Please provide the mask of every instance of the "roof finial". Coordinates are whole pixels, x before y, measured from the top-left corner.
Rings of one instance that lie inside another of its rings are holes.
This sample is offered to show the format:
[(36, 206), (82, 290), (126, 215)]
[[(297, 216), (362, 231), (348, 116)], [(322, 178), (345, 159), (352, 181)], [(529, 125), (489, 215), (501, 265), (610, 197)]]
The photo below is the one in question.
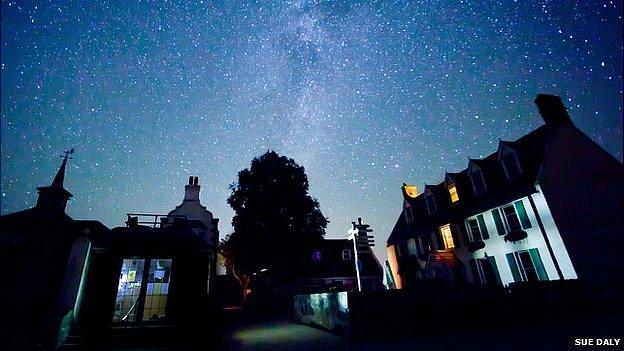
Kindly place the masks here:
[(74, 159), (71, 157), (69, 157), (69, 155), (74, 153), (74, 148), (72, 148), (68, 151), (64, 151), (65, 155), (64, 156), (60, 156), (60, 157), (66, 159), (64, 160), (70, 159)]
[(72, 149), (64, 151), (65, 155), (59, 156), (64, 159), (63, 160), (61, 166), (58, 171), (51, 185), (51, 187), (63, 188), (63, 187), (66, 165), (68, 159), (72, 159), (73, 158), (68, 156), (74, 153), (74, 148), (72, 148)]

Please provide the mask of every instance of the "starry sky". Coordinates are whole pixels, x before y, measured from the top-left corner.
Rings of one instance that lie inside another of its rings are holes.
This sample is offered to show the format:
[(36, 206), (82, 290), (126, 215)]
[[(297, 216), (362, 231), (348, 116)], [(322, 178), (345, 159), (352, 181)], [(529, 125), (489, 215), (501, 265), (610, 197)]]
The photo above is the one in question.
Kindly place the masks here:
[(109, 1), (38, 2), (1, 0), (1, 214), (34, 206), (37, 186), (49, 185), (59, 165), (61, 151), (74, 147), (76, 151), (68, 166), (65, 187), (75, 195), (66, 212), (76, 219), (98, 219), (110, 227), (123, 225), (126, 212), (166, 213), (180, 203), (189, 174), (199, 176), (202, 187), (201, 201), (220, 221), (221, 236), (230, 233), (233, 212), (225, 202), (239, 170), (249, 167), (251, 159), (270, 149), (294, 159), (306, 168), (312, 197), (316, 197), (329, 221), (328, 238), (345, 237), (351, 221), (360, 216), (375, 230), (378, 256), (385, 259), (385, 241), (402, 207), (401, 183), (405, 182), (421, 186), (442, 181), (445, 173), (465, 169), (469, 157), (482, 157), (496, 151), (498, 139), (513, 140), (543, 124), (532, 102), (537, 93), (552, 93), (562, 96), (574, 123), (621, 162), (622, 158), (622, 1), (288, 1), (272, 2), (198, 1), (184, 4), (168, 1)]

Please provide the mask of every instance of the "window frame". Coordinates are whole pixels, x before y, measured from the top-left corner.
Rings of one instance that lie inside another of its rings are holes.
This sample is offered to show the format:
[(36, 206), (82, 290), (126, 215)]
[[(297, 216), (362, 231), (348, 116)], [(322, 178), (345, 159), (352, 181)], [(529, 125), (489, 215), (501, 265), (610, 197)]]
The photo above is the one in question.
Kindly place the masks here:
[[(455, 182), (449, 182), (449, 183), (447, 187), (447, 191), (449, 196), (451, 206), (452, 205), (454, 205), (459, 202), (460, 199), (458, 194), (458, 190)], [(455, 198), (454, 200), (453, 194), (454, 192)], [(455, 191), (451, 191), (452, 188)]]
[[(485, 285), (495, 286), (501, 284), (500, 276), (500, 272), (498, 269), (496, 262), (495, 257), (491, 256), (480, 258), (474, 258), (475, 264), (476, 269), (479, 277), (473, 277), (473, 280), (478, 279), (480, 284)], [(490, 269), (491, 269), (494, 276), (494, 281), (490, 282), (489, 283), (486, 277), (485, 270), (482, 266), (485, 264), (489, 265)], [(491, 262), (494, 261), (494, 264)]]
[[(439, 227), (438, 228), (438, 236), (441, 238), (440, 243), (444, 245), (443, 250), (447, 250), (452, 249), (456, 247), (453, 236), (451, 227), (449, 222), (449, 224), (443, 225)], [(448, 233), (444, 233), (443, 229), (448, 229)], [(449, 243), (449, 239), (450, 241), (450, 245), (448, 245)]]
[[(514, 180), (521, 176), (523, 172), (522, 168), (516, 153), (514, 150), (506, 146), (503, 146), (500, 156), (499, 161), (502, 166), (507, 179), (508, 181)], [(511, 174), (507, 166), (510, 158), (514, 158), (512, 162), (514, 162), (517, 170), (517, 174)]]
[[(474, 167), (470, 170), (469, 175), (470, 179), (473, 190), (474, 195), (480, 195), (486, 192), (487, 188), (484, 177), (483, 172), (480, 168), (476, 167)], [(483, 188), (481, 191), (477, 191), (477, 187), (476, 185), (475, 178), (478, 174), (479, 179), (480, 178)]]
[[(350, 261), (352, 258), (352, 253), (350, 249), (342, 249), (341, 255), (342, 259), (342, 260), (346, 261)], [(344, 254), (347, 253), (347, 255)], [(344, 257), (347, 256), (349, 257)]]
[[(519, 276), (521, 282), (544, 281), (549, 280), (548, 274), (545, 269), (544, 264), (538, 249), (534, 248), (532, 249), (522, 250), (510, 253), (513, 258), (515, 269)], [(529, 280), (529, 275), (527, 274), (527, 270), (524, 263), (522, 261), (521, 254), (526, 254), (530, 260), (532, 267), (529, 269), (532, 269), (537, 280)], [(530, 254), (532, 250), (534, 250), (538, 259), (540, 260), (539, 265), (541, 268), (541, 274), (536, 263), (534, 255)], [(511, 266), (510, 268), (513, 274), (514, 269)], [(508, 258), (508, 263), (511, 264), (511, 263)]]
[[(478, 240), (484, 241), (490, 238), (485, 221), (483, 214), (478, 214), (478, 215), (466, 219), (464, 222), (467, 230), (468, 238), (470, 241), (470, 243), (475, 242)], [(470, 224), (471, 221), (475, 221), (477, 225), (477, 228), (479, 232), (479, 238), (477, 239), (473, 233), (472, 227)], [(481, 220), (478, 218), (481, 217)]]
[[(434, 214), (437, 210), (437, 206), (435, 198), (434, 193), (430, 191), (425, 193), (425, 202), (427, 209), (428, 214), (430, 215)], [(431, 205), (433, 205), (433, 209), (431, 209), (430, 202), (431, 200)]]

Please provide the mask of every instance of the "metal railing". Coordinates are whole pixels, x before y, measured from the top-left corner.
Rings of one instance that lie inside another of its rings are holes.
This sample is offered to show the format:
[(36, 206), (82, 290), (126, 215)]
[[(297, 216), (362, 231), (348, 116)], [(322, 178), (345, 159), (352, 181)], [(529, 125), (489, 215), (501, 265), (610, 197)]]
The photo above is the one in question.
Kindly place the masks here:
[(165, 225), (172, 225), (177, 223), (180, 221), (186, 222), (188, 216), (182, 215), (167, 215), (157, 214), (135, 213), (127, 213), (127, 221), (125, 222), (127, 227), (142, 225), (146, 226), (150, 226), (153, 228), (159, 228)]

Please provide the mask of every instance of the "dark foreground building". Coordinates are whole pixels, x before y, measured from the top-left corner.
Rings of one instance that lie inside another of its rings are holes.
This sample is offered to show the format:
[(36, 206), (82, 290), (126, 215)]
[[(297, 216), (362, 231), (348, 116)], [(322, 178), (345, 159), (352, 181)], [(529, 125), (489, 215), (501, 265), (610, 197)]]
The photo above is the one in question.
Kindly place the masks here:
[[(196, 233), (196, 229), (203, 229), (201, 222), (178, 217), (151, 215), (147, 217), (155, 219), (146, 222), (157, 224), (147, 225), (140, 220), (148, 215), (135, 216), (129, 214), (127, 226), (112, 229), (108, 234), (95, 239), (92, 246), (89, 271), (86, 280), (82, 307), (72, 335), (84, 338), (80, 342), (100, 344), (123, 339), (124, 343), (144, 346), (157, 345), (168, 342), (190, 341), (198, 335), (215, 337), (217, 319), (214, 303), (209, 294), (211, 271), (212, 247)], [(67, 343), (76, 342), (75, 337), (70, 339)]]
[(66, 203), (73, 195), (63, 187), (69, 151), (51, 185), (38, 188), (39, 196), (36, 207), (0, 217), (0, 251), (3, 279), (8, 284), (1, 289), (0, 328), (0, 349), (20, 350), (41, 349), (89, 349), (96, 345), (102, 349), (115, 346), (156, 346), (171, 342), (192, 344), (202, 337), (205, 345), (217, 339), (219, 320), (213, 296), (218, 220), (199, 203), (199, 187), (197, 177), (189, 179), (183, 203), (166, 215), (129, 215), (125, 226), (110, 230), (99, 221), (75, 220), (65, 213)]
[(73, 195), (64, 188), (65, 169), (68, 157), (65, 157), (51, 185), (38, 188), (39, 196), (35, 207), (0, 217), (0, 254), (2, 265), (3, 286), (1, 290), (0, 335), (0, 349), (44, 349), (54, 347), (58, 339), (59, 329), (63, 320), (71, 320), (81, 307), (82, 288), (84, 287), (83, 274), (87, 269), (89, 252), (93, 238), (108, 233), (108, 228), (98, 221), (76, 220), (65, 214), (66, 203)]

